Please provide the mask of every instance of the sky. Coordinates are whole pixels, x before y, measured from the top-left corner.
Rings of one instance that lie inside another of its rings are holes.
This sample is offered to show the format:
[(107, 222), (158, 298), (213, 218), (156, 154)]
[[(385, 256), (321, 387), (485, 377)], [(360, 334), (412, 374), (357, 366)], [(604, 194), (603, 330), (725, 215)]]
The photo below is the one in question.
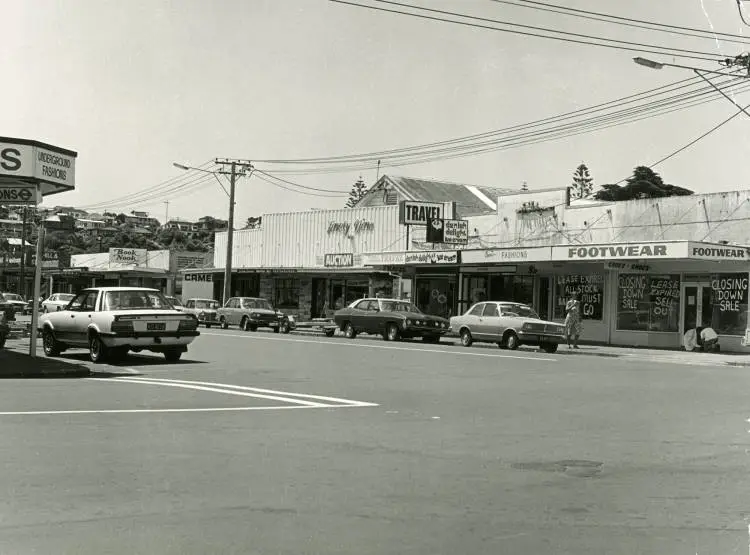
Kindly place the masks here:
[[(321, 163), (289, 175), (300, 166), (257, 161), (340, 156), (407, 147), (505, 128), (599, 104), (692, 77), (691, 70), (666, 67), (658, 72), (633, 64), (633, 56), (721, 71), (716, 61), (679, 58), (570, 43), (426, 20), (319, 0), (23, 0), (0, 0), (3, 32), (0, 67), (0, 136), (34, 139), (77, 151), (76, 190), (45, 198), (44, 205), (87, 206), (98, 212), (144, 210), (163, 221), (167, 214), (193, 220), (205, 215), (226, 218), (229, 199), (212, 175), (175, 169), (174, 162), (211, 169), (215, 157), (253, 160), (256, 173), (238, 180), (236, 214), (239, 225), (252, 215), (343, 207), (352, 184), (361, 176), (368, 186), (376, 181), (378, 169), (344, 166), (334, 173), (320, 173)], [(475, 155), (392, 168), (386, 159), (378, 172), (519, 190), (524, 181), (532, 191), (569, 185), (574, 168), (585, 161), (597, 185), (621, 181), (638, 165), (651, 165), (738, 111), (729, 101), (718, 96), (716, 101), (661, 116), (570, 137)], [(655, 169), (667, 182), (701, 192), (750, 189), (750, 117), (742, 115)], [(583, 34), (733, 56), (750, 47), (709, 38), (695, 38), (592, 21), (486, 0), (402, 0), (411, 4)], [(735, 0), (545, 0), (552, 4), (674, 25), (750, 36), (750, 28), (741, 21)], [(268, 183), (259, 170), (318, 191)], [(371, 0), (351, 0), (390, 9), (403, 9)], [(742, 104), (750, 103), (748, 92), (734, 96)]]

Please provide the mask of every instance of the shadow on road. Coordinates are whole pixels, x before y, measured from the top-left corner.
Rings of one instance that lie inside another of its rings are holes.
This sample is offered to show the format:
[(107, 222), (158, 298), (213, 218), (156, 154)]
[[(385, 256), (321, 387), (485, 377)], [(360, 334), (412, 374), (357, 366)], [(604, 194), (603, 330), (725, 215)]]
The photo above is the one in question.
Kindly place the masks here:
[[(170, 363), (166, 362), (163, 356), (158, 354), (150, 355), (143, 355), (130, 353), (122, 359), (117, 361), (106, 360), (106, 364), (112, 367), (127, 367), (176, 365), (191, 364), (207, 364), (206, 361), (183, 359), (176, 363)], [(83, 352), (79, 353), (66, 353), (59, 356), (58, 360), (75, 361), (88, 361), (89, 357), (88, 353)]]
[(0, 351), (0, 379), (35, 378), (73, 378), (90, 376), (89, 368), (85, 365), (57, 359), (50, 359), (41, 357), (31, 358), (28, 354), (10, 350), (4, 349)]

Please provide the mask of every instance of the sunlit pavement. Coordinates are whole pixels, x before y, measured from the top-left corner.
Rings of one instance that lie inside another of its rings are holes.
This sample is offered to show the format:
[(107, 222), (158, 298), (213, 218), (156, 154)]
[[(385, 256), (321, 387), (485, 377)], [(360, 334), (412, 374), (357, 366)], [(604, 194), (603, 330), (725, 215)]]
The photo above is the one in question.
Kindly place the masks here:
[(747, 553), (748, 390), (750, 374), (747, 369), (628, 361), (617, 359), (375, 340), (244, 332), (206, 329), (180, 364), (166, 364), (159, 355), (134, 355), (118, 365), (89, 365), (83, 350), (66, 353), (60, 360), (94, 369), (90, 378), (4, 379), (0, 391), (0, 432), (5, 439), (0, 553), (187, 553), (456, 554)]

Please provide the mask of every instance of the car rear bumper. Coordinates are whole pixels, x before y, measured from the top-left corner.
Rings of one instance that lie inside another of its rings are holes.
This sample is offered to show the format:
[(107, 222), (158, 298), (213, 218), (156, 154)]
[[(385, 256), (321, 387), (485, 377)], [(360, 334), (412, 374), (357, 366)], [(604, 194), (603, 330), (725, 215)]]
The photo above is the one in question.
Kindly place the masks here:
[(119, 336), (102, 336), (102, 340), (107, 347), (123, 347), (127, 346), (133, 348), (142, 348), (180, 346), (187, 346), (194, 340), (195, 336), (187, 336), (183, 335), (179, 337), (174, 336), (168, 337), (158, 336), (144, 337), (142, 334), (137, 337), (123, 337)]
[(200, 335), (199, 330), (172, 332), (156, 331), (134, 332), (102, 333), (98, 334), (103, 338), (108, 339), (160, 339), (163, 341), (177, 339), (189, 338), (191, 339)]
[(566, 341), (565, 335), (552, 334), (533, 332), (524, 332), (522, 331), (517, 334), (521, 343), (529, 345), (538, 345), (542, 343), (551, 343), (558, 344)]

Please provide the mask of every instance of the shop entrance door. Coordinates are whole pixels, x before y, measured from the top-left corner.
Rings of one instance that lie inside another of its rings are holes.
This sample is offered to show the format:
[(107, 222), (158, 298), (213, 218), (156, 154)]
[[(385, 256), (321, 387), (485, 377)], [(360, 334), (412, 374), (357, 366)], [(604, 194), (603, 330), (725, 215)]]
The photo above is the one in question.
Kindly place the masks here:
[(311, 318), (315, 318), (326, 317), (326, 311), (328, 308), (326, 300), (326, 280), (323, 278), (312, 278)]
[(685, 282), (682, 287), (682, 316), (681, 320), (682, 324), (681, 331), (683, 335), (689, 330), (705, 326), (711, 319), (712, 314), (711, 293), (710, 283), (695, 283)]

